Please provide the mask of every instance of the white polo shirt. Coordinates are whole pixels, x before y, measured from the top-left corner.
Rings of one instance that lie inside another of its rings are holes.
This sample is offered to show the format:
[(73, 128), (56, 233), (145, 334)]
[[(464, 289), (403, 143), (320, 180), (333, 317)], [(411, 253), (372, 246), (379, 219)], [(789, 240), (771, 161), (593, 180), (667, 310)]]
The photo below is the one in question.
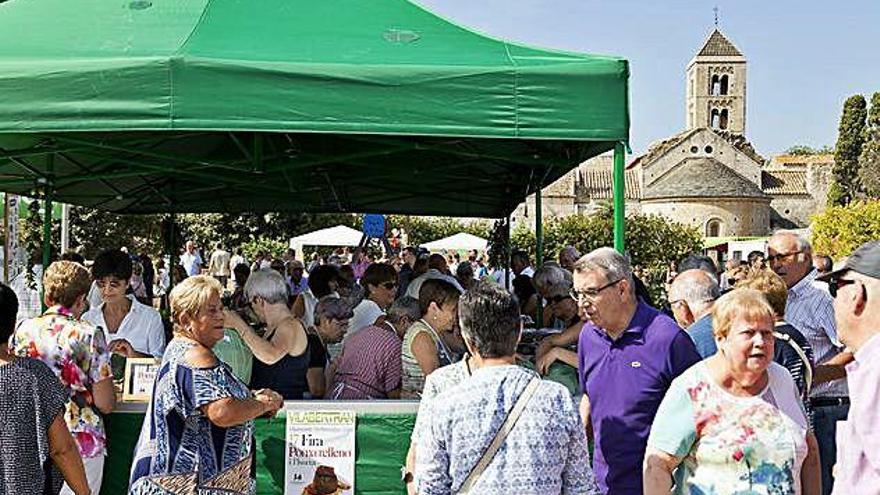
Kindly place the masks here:
[(131, 308), (114, 334), (110, 332), (104, 319), (103, 310), (104, 303), (93, 307), (82, 316), (83, 320), (104, 329), (108, 342), (115, 340), (123, 339), (129, 342), (135, 351), (156, 357), (162, 357), (165, 347), (164, 329), (160, 314), (153, 308), (137, 301), (132, 295), (127, 295), (131, 302)]

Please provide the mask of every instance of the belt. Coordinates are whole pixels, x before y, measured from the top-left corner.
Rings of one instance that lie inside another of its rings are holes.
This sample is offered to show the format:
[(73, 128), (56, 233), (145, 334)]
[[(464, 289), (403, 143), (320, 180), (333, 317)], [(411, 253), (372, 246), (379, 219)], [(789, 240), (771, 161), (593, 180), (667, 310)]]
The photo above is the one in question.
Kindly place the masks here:
[(849, 397), (818, 397), (810, 399), (810, 403), (812, 407), (827, 407), (834, 406), (849, 405), (850, 401)]

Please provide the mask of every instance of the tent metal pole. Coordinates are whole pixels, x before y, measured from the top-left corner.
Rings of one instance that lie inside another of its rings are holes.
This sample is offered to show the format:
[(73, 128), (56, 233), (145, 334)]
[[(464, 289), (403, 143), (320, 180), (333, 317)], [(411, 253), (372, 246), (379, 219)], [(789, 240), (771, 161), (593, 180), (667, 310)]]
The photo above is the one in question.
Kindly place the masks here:
[[(536, 267), (539, 267), (543, 264), (544, 250), (543, 223), (542, 218), (542, 195), (541, 184), (538, 184), (535, 194), (535, 213), (536, 217), (535, 221), (536, 243)], [(536, 323), (538, 329), (543, 327), (543, 305), (539, 303), (537, 306), (537, 319)]]
[[(54, 170), (54, 162), (55, 154), (49, 154), (46, 161), (47, 167), (47, 173), (45, 178), (44, 195), (43, 232), (42, 261), (42, 268), (44, 274), (48, 268), (50, 260), (51, 238), (52, 216), (52, 186), (51, 181)], [(41, 300), (42, 309), (44, 312), (47, 308), (45, 300), (45, 288), (41, 284), (42, 289)]]
[(504, 289), (510, 289), (510, 275), (511, 243), (511, 217), (508, 215), (505, 222), (505, 237), (504, 268), (505, 277), (504, 278)]
[(614, 248), (621, 253), (625, 253), (625, 179), (624, 147), (622, 142), (615, 143), (614, 154), (613, 183), (613, 202), (614, 210), (613, 214), (614, 222)]

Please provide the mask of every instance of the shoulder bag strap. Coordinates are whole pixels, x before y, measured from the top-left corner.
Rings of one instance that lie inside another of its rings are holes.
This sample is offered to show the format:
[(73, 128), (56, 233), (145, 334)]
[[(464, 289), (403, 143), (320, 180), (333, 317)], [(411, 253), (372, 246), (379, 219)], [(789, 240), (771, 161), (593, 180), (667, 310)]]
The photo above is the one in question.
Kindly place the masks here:
[(792, 348), (803, 362), (804, 364), (805, 394), (808, 398), (811, 391), (813, 375), (813, 370), (812, 365), (805, 352), (789, 335), (774, 331), (775, 338), (786, 341)]
[(525, 407), (536, 391), (541, 382), (540, 378), (535, 375), (529, 383), (514, 405), (504, 422), (474, 468), (467, 477), (458, 492), (459, 495), (464, 495), (470, 492), (471, 490), (490, 463), (521, 415)]

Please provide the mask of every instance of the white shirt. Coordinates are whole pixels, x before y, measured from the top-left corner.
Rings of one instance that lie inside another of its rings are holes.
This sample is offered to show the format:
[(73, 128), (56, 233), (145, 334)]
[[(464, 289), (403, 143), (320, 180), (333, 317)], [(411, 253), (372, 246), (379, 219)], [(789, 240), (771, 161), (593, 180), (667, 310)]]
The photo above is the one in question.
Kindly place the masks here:
[(440, 272), (439, 270), (431, 268), (425, 273), (411, 281), (408, 287), (405, 295), (417, 299), (419, 298), (419, 292), (423, 283), (427, 280), (432, 279), (439, 279), (447, 281), (453, 285), (463, 294), (464, 290), (455, 278)]
[[(504, 287), (505, 269), (501, 268), (496, 270), (492, 273), (492, 277), (495, 282), (500, 286)], [(529, 266), (522, 270), (522, 271), (519, 275), (530, 277), (530, 278), (534, 276), (534, 271), (533, 267)], [(513, 281), (516, 276), (511, 269), (510, 275), (508, 281), (507, 288), (508, 292), (513, 292)]]
[(200, 274), (200, 268), (203, 263), (201, 256), (200, 256), (197, 251), (193, 253), (185, 252), (180, 256), (180, 263), (185, 269), (188, 275), (192, 276)]
[(353, 315), (349, 320), (349, 325), (345, 337), (346, 341), (352, 335), (363, 328), (371, 325), (381, 316), (385, 315), (385, 312), (372, 300), (365, 298), (353, 309)]
[(108, 342), (121, 339), (128, 341), (136, 352), (162, 358), (165, 346), (164, 328), (158, 311), (135, 300), (130, 294), (128, 297), (131, 302), (131, 307), (128, 313), (123, 319), (119, 327), (115, 333), (110, 333), (103, 315), (103, 304), (93, 307), (82, 316), (82, 320), (104, 329)]
[(229, 264), (229, 273), (232, 274), (234, 273), (234, 268), (240, 264), (247, 264), (245, 258), (240, 255), (236, 254), (231, 257)]

